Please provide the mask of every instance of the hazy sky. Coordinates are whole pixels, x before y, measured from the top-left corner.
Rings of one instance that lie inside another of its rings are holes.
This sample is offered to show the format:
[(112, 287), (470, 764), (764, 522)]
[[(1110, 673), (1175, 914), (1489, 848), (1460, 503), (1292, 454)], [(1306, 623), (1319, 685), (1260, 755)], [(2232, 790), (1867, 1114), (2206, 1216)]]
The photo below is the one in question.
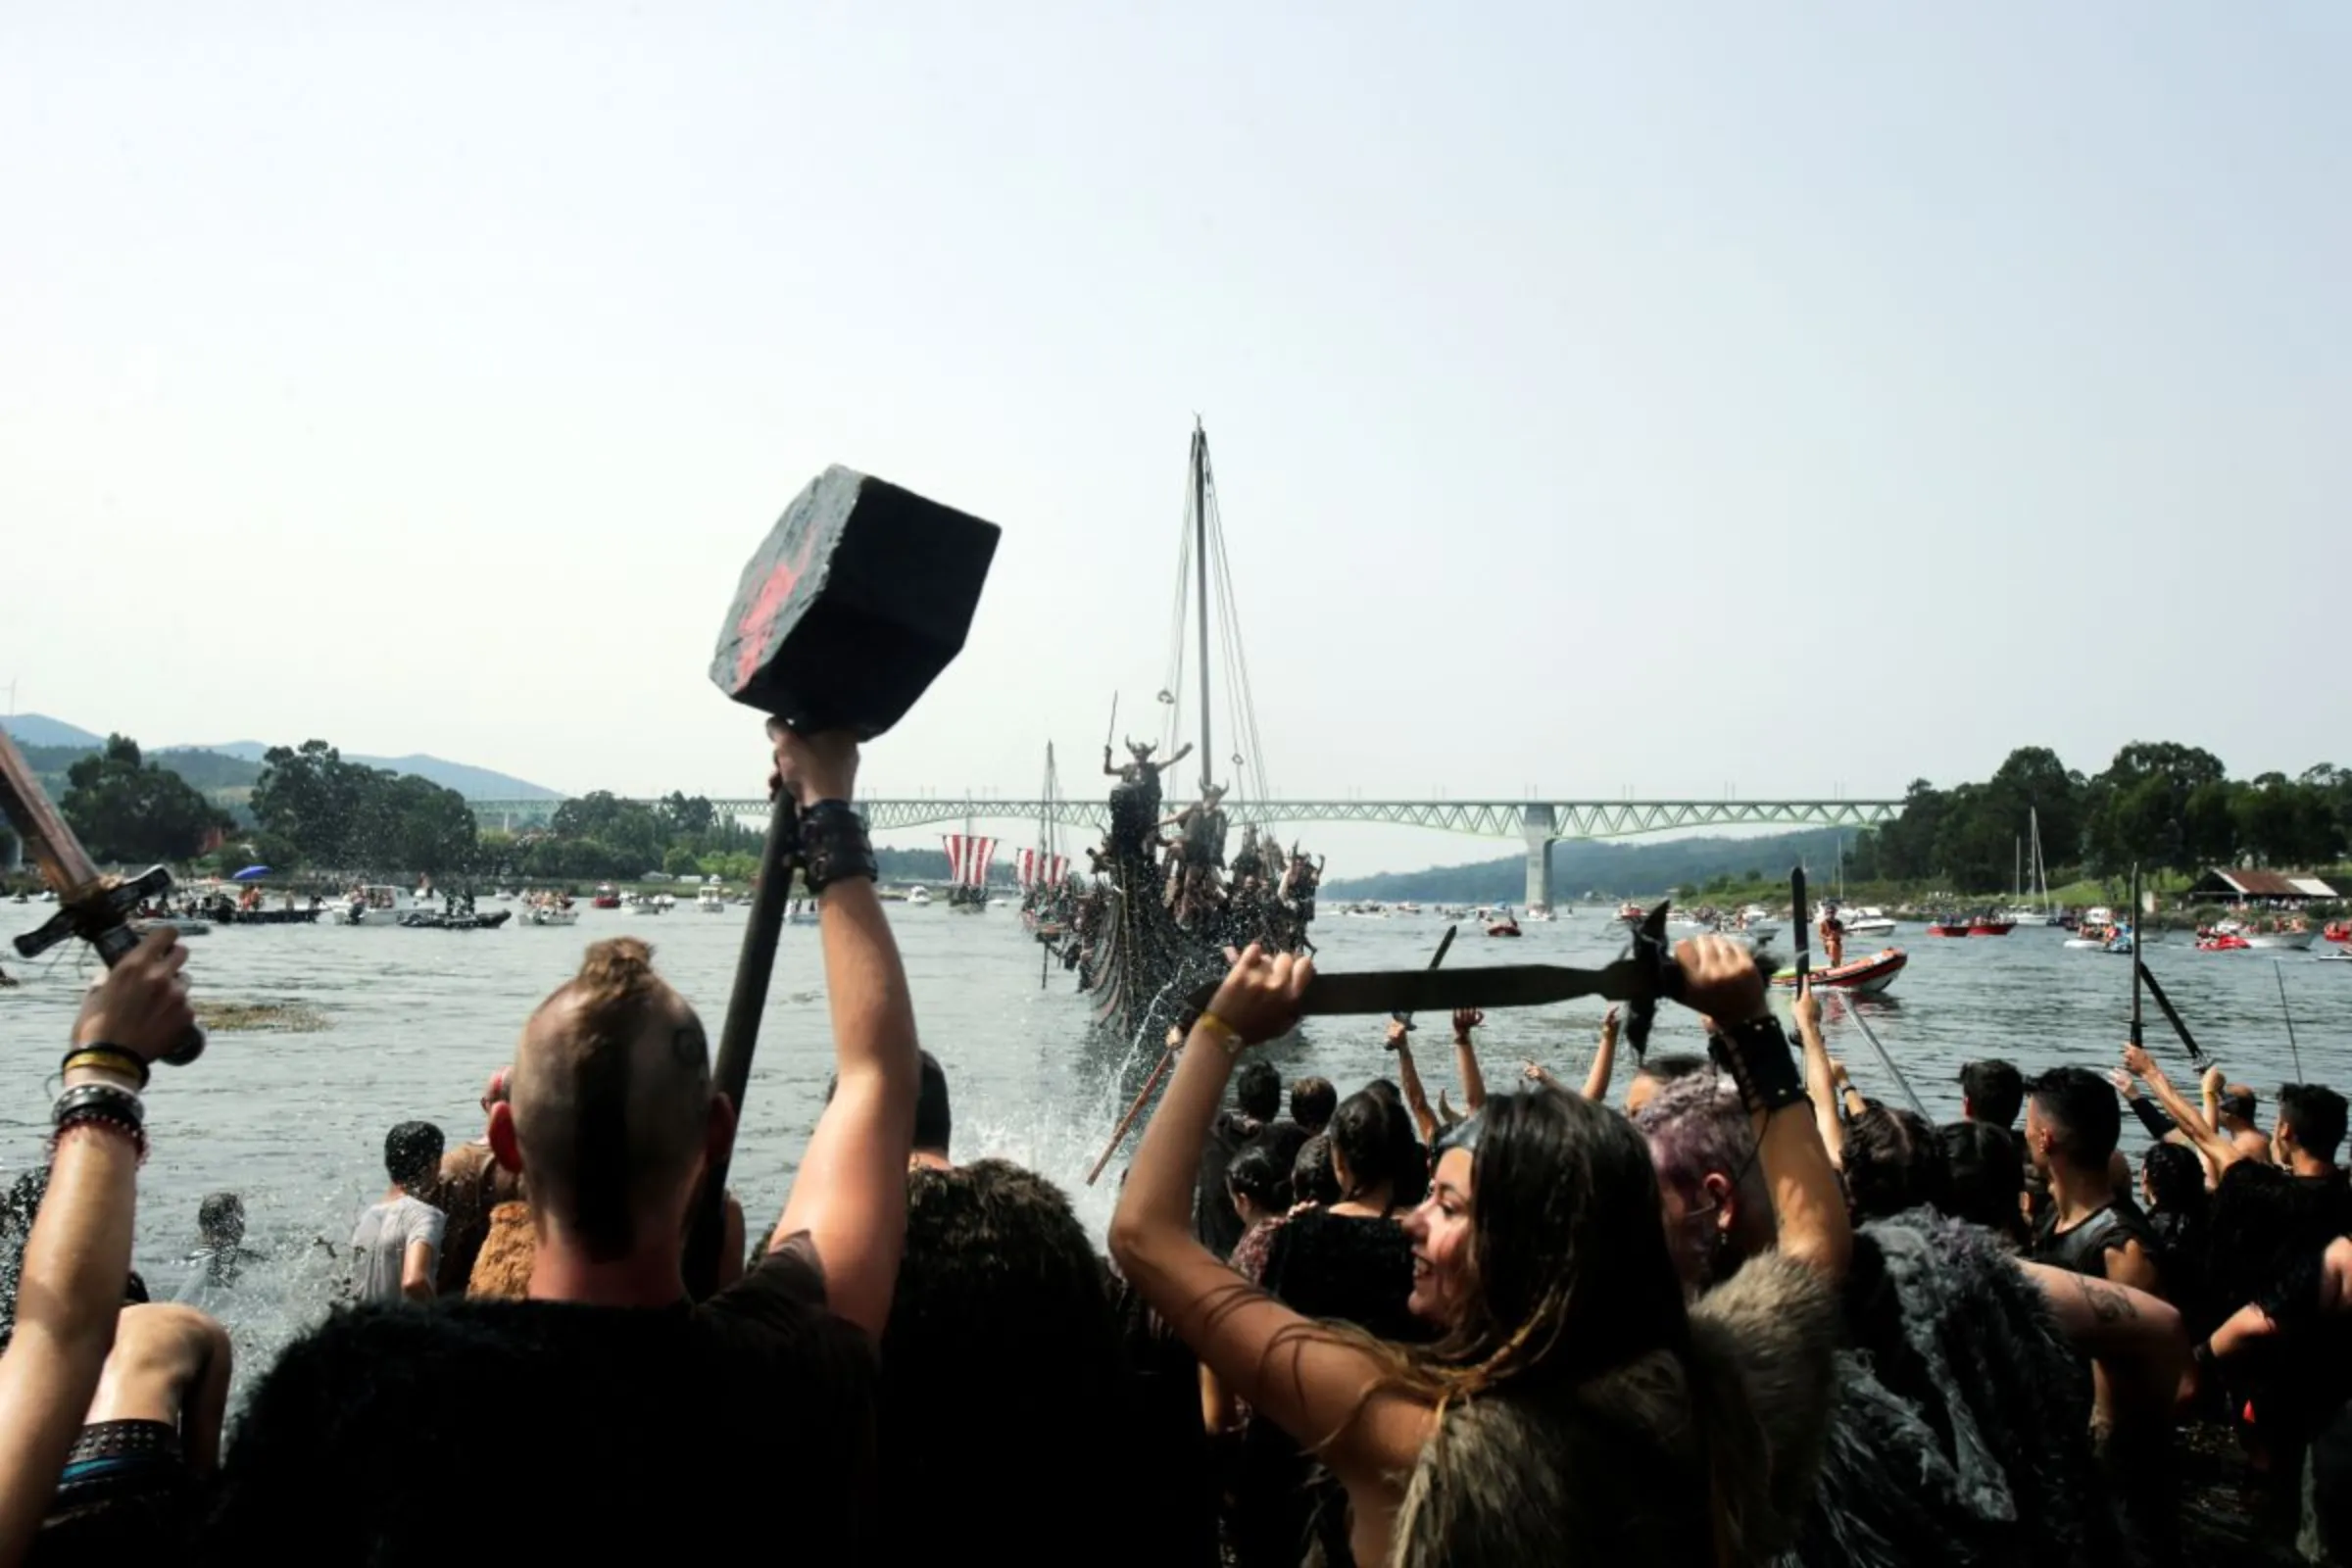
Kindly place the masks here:
[[(1274, 787), (1286, 795), (1896, 795), (1909, 778), (1980, 776), (2029, 741), (2092, 770), (2133, 737), (2201, 742), (2242, 772), (2352, 759), (2340, 648), (2352, 452), (2352, 9), (2320, 0), (2256, 6), (536, 5), (13, 7), (0, 32), (0, 669), (24, 708), (155, 743), (319, 737), (374, 754), (426, 751), (572, 789), (753, 791), (763, 773), (757, 720), (709, 686), (709, 654), (742, 564), (788, 498), (831, 462), (866, 469), (1004, 525), (971, 646), (911, 718), (868, 751), (866, 789), (1034, 791), (1047, 739), (1091, 775), (1114, 689), (1135, 730), (1161, 682), (1192, 416), (1209, 428)], [(1399, 865), (1489, 853), (1473, 842), (1374, 835), (1360, 856)]]

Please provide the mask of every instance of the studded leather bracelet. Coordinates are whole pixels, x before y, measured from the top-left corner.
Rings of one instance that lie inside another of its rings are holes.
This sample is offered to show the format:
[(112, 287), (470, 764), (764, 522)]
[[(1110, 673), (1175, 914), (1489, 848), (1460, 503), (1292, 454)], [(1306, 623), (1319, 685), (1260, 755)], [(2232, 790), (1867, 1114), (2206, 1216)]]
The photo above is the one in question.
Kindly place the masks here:
[(1786, 1032), (1776, 1018), (1768, 1014), (1718, 1031), (1709, 1039), (1709, 1054), (1719, 1068), (1733, 1078), (1748, 1110), (1768, 1114), (1808, 1099)]
[(804, 876), (811, 893), (820, 894), (835, 883), (856, 878), (876, 879), (878, 871), (865, 826), (849, 802), (825, 799), (805, 808), (800, 816), (801, 855)]
[(138, 1095), (111, 1084), (87, 1083), (67, 1090), (57, 1099), (52, 1111), (53, 1134), (50, 1144), (53, 1157), (58, 1140), (66, 1133), (79, 1127), (96, 1127), (126, 1138), (134, 1147), (139, 1161), (144, 1164), (149, 1147), (143, 1126), (143, 1104)]

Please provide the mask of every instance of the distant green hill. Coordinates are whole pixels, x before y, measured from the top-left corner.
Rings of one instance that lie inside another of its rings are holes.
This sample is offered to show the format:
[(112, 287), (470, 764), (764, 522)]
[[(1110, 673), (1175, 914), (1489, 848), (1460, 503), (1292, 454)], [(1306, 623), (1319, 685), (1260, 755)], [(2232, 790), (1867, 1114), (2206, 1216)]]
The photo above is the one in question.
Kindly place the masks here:
[[(142, 748), (146, 755), (172, 768), (207, 794), (227, 794), (240, 805), (259, 777), (269, 743), (244, 739), (227, 743)], [(420, 754), (387, 757), (343, 753), (347, 761), (421, 777), (472, 799), (562, 800), (563, 792), (494, 770)], [(23, 750), (63, 753), (53, 770), (61, 776), (74, 758), (102, 748), (105, 737), (45, 715), (25, 712), (0, 721)], [(50, 764), (35, 762), (36, 771), (47, 773)]]
[(0, 720), (0, 729), (6, 729), (21, 748), (46, 748), (63, 747), (80, 750), (93, 750), (103, 746), (105, 737), (38, 713), (21, 713)]
[[(1702, 837), (1644, 843), (1562, 841), (1551, 850), (1554, 898), (1562, 904), (1593, 891), (1609, 898), (1653, 897), (1671, 888), (1697, 888), (1718, 875), (1779, 877), (1800, 862), (1806, 865), (1817, 887), (1826, 886), (1838, 855), (1839, 829), (1822, 829), (1749, 838)], [(1323, 887), (1325, 898), (1515, 904), (1525, 896), (1525, 856), (1513, 855), (1501, 858), (1449, 866), (1329, 880)], [(1854, 831), (1841, 834), (1850, 850)]]

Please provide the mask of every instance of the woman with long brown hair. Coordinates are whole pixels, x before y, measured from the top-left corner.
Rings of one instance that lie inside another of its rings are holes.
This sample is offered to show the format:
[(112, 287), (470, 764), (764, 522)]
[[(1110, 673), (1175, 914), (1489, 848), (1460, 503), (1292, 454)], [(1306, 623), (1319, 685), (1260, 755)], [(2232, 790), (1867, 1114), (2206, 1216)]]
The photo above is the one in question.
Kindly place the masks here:
[(1215, 1373), (1259, 1414), (1318, 1450), (1348, 1493), (1351, 1548), (1358, 1563), (1545, 1560), (1727, 1567), (1760, 1561), (1784, 1544), (1809, 1492), (1830, 1398), (1838, 1315), (1833, 1289), (1850, 1244), (1842, 1199), (1750, 955), (1723, 938), (1698, 938), (1679, 948), (1688, 1004), (1725, 1022), (1714, 1051), (1756, 1115), (1760, 1166), (1780, 1219), (1782, 1245), (1688, 1308), (1669, 1249), (1647, 1144), (1614, 1111), (1552, 1088), (1495, 1097), (1442, 1144), (1429, 1196), (1406, 1222), (1414, 1240), (1414, 1309), (1445, 1332), (1437, 1346), (1411, 1349), (1305, 1318), (1251, 1287), (1190, 1238), (1191, 1190), (1200, 1143), (1240, 1050), (1286, 1032), (1313, 969), (1310, 960), (1248, 951), (1188, 1037), (1178, 1069), (1140, 1148), (1111, 1229), (1111, 1249), (1127, 1276)]

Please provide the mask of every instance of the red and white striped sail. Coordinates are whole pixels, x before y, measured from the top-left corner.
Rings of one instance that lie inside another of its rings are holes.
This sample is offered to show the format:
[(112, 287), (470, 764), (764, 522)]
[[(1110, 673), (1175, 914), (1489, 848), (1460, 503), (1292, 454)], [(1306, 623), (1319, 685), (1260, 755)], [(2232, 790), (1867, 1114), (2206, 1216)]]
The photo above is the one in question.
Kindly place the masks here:
[(1016, 860), (1019, 887), (1025, 891), (1040, 885), (1058, 886), (1067, 876), (1068, 861), (1066, 857), (1053, 854), (1034, 848), (1026, 848), (1017, 852)]
[(985, 887), (998, 840), (989, 837), (963, 834), (948, 834), (943, 837), (954, 886)]

